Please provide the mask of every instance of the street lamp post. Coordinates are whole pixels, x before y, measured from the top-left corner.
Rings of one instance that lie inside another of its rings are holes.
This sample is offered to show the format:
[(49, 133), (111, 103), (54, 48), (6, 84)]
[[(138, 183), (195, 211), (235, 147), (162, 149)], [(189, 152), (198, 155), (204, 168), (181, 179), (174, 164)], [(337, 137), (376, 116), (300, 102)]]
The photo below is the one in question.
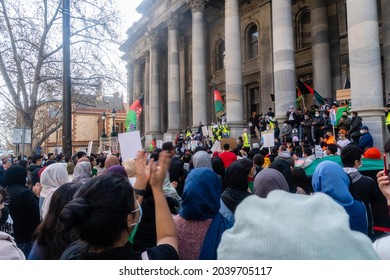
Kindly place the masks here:
[(115, 130), (115, 122), (116, 112), (114, 108), (113, 108), (111, 113), (113, 122), (112, 127), (111, 137), (116, 137), (117, 135), (116, 131)]
[(107, 138), (107, 136), (105, 130), (105, 126), (106, 114), (104, 111), (102, 114), (102, 118), (103, 124), (101, 138)]

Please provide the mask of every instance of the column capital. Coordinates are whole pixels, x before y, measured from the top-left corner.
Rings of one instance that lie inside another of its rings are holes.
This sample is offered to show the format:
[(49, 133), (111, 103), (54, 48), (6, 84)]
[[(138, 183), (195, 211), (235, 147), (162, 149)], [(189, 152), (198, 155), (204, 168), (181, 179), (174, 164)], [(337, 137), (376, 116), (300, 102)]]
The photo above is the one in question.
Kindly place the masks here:
[(166, 19), (168, 27), (168, 30), (177, 30), (178, 28), (179, 22), (179, 18), (177, 14), (175, 13), (169, 13)]
[(202, 12), (205, 8), (208, 2), (208, 0), (186, 0), (187, 4), (189, 4), (191, 8), (192, 13), (197, 12)]
[(158, 45), (159, 41), (160, 41), (160, 37), (159, 34), (148, 32), (147, 39), (149, 45), (153, 47)]
[(139, 67), (143, 62), (141, 58), (136, 58), (138, 59), (134, 59), (132, 64), (136, 67)]

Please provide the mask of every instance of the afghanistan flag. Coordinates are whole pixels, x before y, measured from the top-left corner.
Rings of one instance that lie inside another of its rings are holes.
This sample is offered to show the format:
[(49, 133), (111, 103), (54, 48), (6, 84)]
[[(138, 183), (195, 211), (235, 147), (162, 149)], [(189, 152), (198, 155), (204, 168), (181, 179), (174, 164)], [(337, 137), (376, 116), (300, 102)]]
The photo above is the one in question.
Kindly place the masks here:
[(144, 99), (144, 94), (142, 93), (140, 97), (131, 105), (127, 113), (125, 124), (126, 125), (126, 129), (128, 132), (135, 131), (136, 129), (137, 120), (138, 120), (142, 112), (142, 110)]
[(216, 87), (216, 85), (214, 82), (214, 93), (215, 111), (217, 118), (221, 117), (225, 112), (225, 108), (224, 107), (222, 98), (220, 93)]
[(301, 92), (297, 86), (296, 89), (296, 96), (297, 94), (296, 102), (298, 108), (300, 104), (300, 101), (301, 103), (303, 97)]
[(303, 94), (310, 94), (314, 96), (316, 100), (320, 105), (324, 105), (325, 103), (325, 101), (323, 97), (317, 92), (312, 88), (298, 79), (297, 78), (298, 88), (302, 95)]
[(338, 124), (340, 119), (341, 119), (343, 112), (347, 112), (348, 113), (350, 109), (349, 105), (346, 106), (340, 107), (339, 107), (335, 109), (336, 111), (336, 124)]

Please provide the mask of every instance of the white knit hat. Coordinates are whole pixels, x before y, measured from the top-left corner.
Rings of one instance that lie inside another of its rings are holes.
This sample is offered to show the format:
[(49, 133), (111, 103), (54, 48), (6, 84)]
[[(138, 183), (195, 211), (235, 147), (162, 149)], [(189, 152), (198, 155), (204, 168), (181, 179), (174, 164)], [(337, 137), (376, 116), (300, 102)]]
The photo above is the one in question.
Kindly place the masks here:
[(321, 259), (378, 259), (369, 238), (360, 232), (352, 231), (349, 226), (349, 217), (343, 208), (326, 195), (321, 193), (310, 196), (294, 194), (283, 191), (275, 190), (270, 193), (266, 199), (255, 196), (250, 196), (240, 203), (235, 212), (235, 223), (232, 228), (224, 232), (218, 250), (218, 259), (285, 259), (289, 260), (296, 259), (300, 260)]
[(374, 249), (377, 253), (380, 258), (381, 259), (386, 260), (390, 260), (390, 235), (383, 237), (376, 240), (373, 244)]

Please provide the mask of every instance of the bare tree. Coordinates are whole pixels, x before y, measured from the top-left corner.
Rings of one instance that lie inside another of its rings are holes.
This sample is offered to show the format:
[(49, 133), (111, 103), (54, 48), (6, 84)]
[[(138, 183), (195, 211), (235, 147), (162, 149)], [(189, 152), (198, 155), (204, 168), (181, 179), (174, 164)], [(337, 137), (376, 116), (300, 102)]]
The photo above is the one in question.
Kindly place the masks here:
[[(27, 1), (0, 0), (0, 95), (5, 99), (14, 116), (9, 116), (8, 126), (24, 126), (32, 129), (32, 144), (28, 153), (34, 152), (36, 147), (41, 145), (49, 135), (61, 127), (62, 55), (62, 38), (61, 1), (35, 0)], [(77, 78), (78, 85), (77, 89), (82, 92), (83, 86), (100, 80), (109, 86), (117, 86), (122, 80), (121, 74), (117, 67), (115, 60), (109, 58), (113, 52), (113, 48), (118, 49), (117, 34), (119, 19), (111, 0), (89, 0), (83, 1), (71, 0), (71, 67), (72, 77)]]

